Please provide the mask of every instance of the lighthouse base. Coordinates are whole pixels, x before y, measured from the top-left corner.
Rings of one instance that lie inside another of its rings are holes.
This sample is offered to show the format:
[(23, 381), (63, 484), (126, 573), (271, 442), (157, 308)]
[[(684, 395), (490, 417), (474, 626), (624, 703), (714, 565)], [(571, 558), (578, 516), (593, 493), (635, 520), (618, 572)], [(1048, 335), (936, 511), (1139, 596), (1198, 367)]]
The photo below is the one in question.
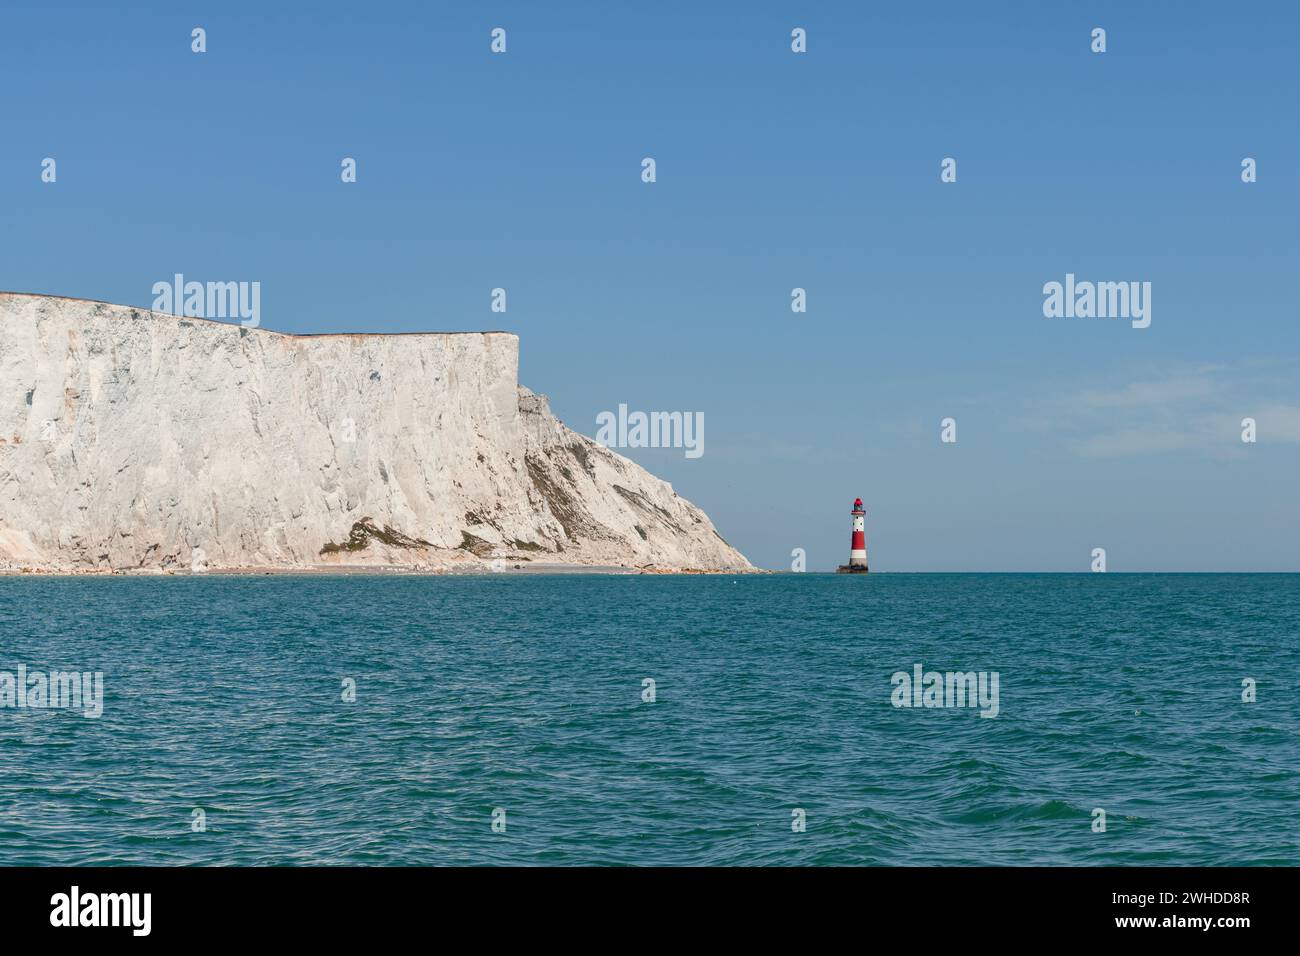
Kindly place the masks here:
[(842, 574), (866, 574), (869, 570), (867, 565), (842, 565), (837, 568), (837, 573)]

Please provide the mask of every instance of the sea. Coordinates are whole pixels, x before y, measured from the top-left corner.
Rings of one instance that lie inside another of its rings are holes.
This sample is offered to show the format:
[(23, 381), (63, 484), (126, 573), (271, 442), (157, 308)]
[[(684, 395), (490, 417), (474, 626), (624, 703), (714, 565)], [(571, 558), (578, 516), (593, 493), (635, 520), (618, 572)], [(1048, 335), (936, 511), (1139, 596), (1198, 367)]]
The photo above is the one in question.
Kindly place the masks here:
[[(810, 574), (746, 575), (339, 575), (0, 578), (0, 865), (1300, 865), (1300, 574)], [(32, 689), (54, 672), (103, 675), (98, 717), (91, 706)]]

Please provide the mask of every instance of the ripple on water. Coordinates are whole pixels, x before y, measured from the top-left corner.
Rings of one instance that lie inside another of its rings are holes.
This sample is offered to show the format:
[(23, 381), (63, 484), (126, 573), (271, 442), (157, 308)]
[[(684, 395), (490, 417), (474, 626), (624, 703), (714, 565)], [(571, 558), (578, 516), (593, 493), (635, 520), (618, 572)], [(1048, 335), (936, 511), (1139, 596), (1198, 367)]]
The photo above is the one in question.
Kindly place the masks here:
[[(815, 574), (755, 577), (322, 578), (0, 579), (0, 668), (103, 670), (104, 717), (0, 709), (0, 863), (9, 864), (921, 864), (1300, 864), (1300, 709), (1291, 680), (1300, 662), (1300, 578), (1293, 576), (885, 575), (849, 580)], [(918, 664), (938, 670), (998, 670), (1001, 712), (891, 707), (891, 674)], [(1257, 702), (1240, 701), (1242, 677), (1258, 680)], [(1094, 809), (1106, 810), (1106, 833), (1093, 832)], [(644, 678), (656, 681), (656, 701), (642, 701)], [(355, 680), (356, 702), (343, 701), (343, 680)], [(494, 811), (505, 811), (506, 832), (493, 831)], [(206, 830), (194, 832), (195, 809), (205, 811)]]

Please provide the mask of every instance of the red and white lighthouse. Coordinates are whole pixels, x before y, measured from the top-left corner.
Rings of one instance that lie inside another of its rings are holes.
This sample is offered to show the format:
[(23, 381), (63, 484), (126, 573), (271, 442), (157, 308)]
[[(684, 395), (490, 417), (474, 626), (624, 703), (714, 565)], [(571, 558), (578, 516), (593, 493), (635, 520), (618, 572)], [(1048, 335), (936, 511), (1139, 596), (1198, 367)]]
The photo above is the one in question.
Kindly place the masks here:
[(868, 573), (868, 566), (865, 539), (865, 518), (866, 512), (860, 497), (854, 501), (851, 513), (853, 520), (850, 558), (849, 563), (838, 568), (838, 573)]

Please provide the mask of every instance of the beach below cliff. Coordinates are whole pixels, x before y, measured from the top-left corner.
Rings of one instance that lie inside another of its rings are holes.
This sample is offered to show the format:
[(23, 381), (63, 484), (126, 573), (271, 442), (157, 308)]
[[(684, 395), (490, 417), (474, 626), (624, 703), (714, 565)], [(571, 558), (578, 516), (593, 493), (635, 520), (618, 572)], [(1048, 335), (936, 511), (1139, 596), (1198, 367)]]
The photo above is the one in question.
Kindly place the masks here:
[(502, 567), (459, 565), (424, 567), (404, 565), (323, 565), (308, 567), (247, 567), (215, 568), (202, 571), (183, 569), (82, 569), (73, 570), (34, 568), (0, 569), (0, 577), (128, 577), (283, 576), (321, 577), (334, 576), (395, 576), (592, 575), (691, 575), (764, 574), (772, 572), (752, 567), (736, 569), (678, 568), (648, 566), (586, 565), (548, 562), (507, 562)]

